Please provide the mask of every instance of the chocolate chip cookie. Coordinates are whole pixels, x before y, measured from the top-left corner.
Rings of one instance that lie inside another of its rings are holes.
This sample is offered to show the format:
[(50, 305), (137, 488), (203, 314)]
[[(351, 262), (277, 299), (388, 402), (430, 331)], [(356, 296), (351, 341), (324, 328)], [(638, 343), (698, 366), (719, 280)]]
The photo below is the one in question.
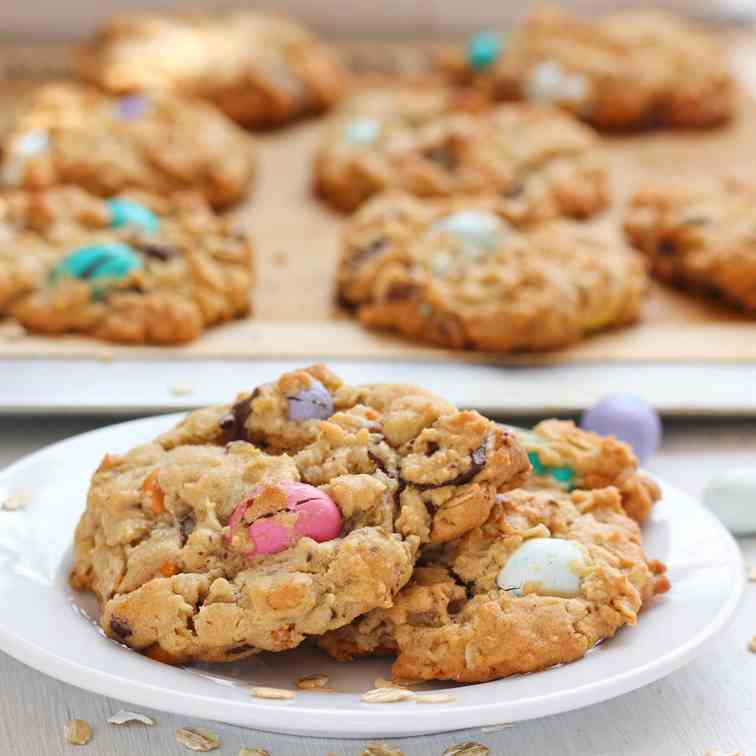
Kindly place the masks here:
[(198, 410), (158, 439), (121, 455), (107, 455), (92, 479), (85, 512), (76, 530), (73, 586), (96, 593), (102, 607), (101, 625), (110, 637), (162, 660), (234, 660), (262, 650), (280, 651), (298, 646), (305, 638), (339, 628), (370, 609), (390, 607), (397, 592), (409, 579), (421, 544), (443, 544), (484, 523), (499, 492), (521, 484), (529, 471), (527, 456), (512, 434), (476, 413), (459, 411), (447, 402), (415, 386), (385, 384), (351, 387), (321, 365), (285, 374), (276, 381), (240, 395), (234, 404)]
[(29, 331), (48, 334), (79, 333), (107, 340), (126, 343), (176, 344), (193, 340), (209, 326), (247, 314), (253, 278), (251, 245), (246, 235), (238, 231), (230, 218), (217, 216), (197, 194), (185, 194), (166, 199), (144, 194), (120, 195), (104, 200), (70, 185), (41, 191), (15, 191), (0, 193), (0, 310), (12, 315)]
[(591, 491), (517, 490), (500, 495), (486, 523), (439, 549), (428, 552), (406, 587), (399, 593), (392, 608), (373, 611), (348, 626), (325, 635), (319, 644), (336, 659), (347, 660), (367, 654), (388, 653), (397, 655), (392, 671), (395, 678), (481, 682), (516, 674), (532, 672), (579, 659), (597, 643), (614, 635), (623, 626), (636, 624), (641, 606), (670, 587), (662, 564), (645, 557), (638, 524), (625, 513), (618, 489), (610, 487)]
[(455, 349), (473, 349), (504, 352), (548, 349), (571, 344), (588, 333), (633, 322), (637, 319), (647, 280), (642, 259), (611, 233), (567, 221), (555, 221), (519, 230), (511, 224), (498, 196), (442, 201), (423, 200), (404, 194), (388, 193), (372, 200), (351, 219), (344, 236), (344, 250), (337, 276), (337, 290), (341, 302), (353, 310), (364, 326), (393, 330), (412, 338)]
[(585, 21), (555, 7), (540, 7), (509, 35), (484, 32), (471, 39), (466, 49), (449, 56), (445, 66), (456, 81), (475, 85), (495, 99), (526, 99), (534, 102), (555, 104), (602, 129), (640, 129), (658, 125), (672, 127), (707, 127), (729, 119), (734, 109), (734, 81), (727, 65), (725, 51), (708, 32), (668, 12), (643, 10), (624, 11)]
[(0, 134), (0, 186), (7, 188), (41, 189), (63, 184), (76, 184), (95, 194), (106, 197), (128, 190), (143, 190), (162, 195), (188, 190), (198, 191), (215, 207), (224, 208), (240, 200), (249, 190), (255, 170), (255, 152), (252, 138), (235, 124), (206, 104), (165, 94), (135, 95), (119, 99), (105, 96), (93, 88), (73, 83), (44, 85), (18, 103)]
[(283, 15), (255, 10), (227, 10), (210, 13), (181, 13), (134, 12), (115, 17), (103, 26), (95, 36), (79, 53), (79, 72), (83, 78), (117, 94), (151, 91), (172, 92), (210, 101), (238, 123), (252, 128), (279, 126), (302, 116), (323, 111), (340, 98), (344, 84), (342, 65), (332, 51), (304, 27)]
[(676, 181), (656, 181), (644, 186), (632, 199), (626, 211), (624, 226), (628, 239), (648, 257), (653, 273), (662, 280), (720, 298), (741, 309), (756, 315), (756, 186), (736, 179), (698, 176)]
[(424, 197), (446, 197), (457, 194), (497, 194), (501, 213), (515, 222), (529, 222), (563, 216), (586, 218), (605, 208), (609, 195), (607, 166), (592, 130), (553, 109), (516, 103), (482, 111), (478, 100), (444, 91), (400, 91), (392, 93), (378, 91), (357, 96), (330, 128), (317, 154), (314, 167), (315, 189), (337, 208), (351, 212), (373, 194), (389, 189), (399, 189)]

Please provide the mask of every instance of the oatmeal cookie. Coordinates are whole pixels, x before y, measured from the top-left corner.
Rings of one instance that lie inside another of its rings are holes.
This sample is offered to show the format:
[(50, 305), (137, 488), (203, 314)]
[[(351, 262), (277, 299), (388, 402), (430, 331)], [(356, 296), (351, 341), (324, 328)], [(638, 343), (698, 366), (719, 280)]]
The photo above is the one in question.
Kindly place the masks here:
[(551, 419), (540, 422), (531, 430), (511, 428), (528, 454), (533, 470), (526, 487), (540, 489), (551, 487), (570, 491), (576, 489), (590, 490), (614, 486), (621, 493), (623, 507), (629, 516), (639, 522), (645, 521), (662, 493), (658, 486), (650, 477), (638, 471), (638, 461), (629, 445), (611, 436), (604, 436), (578, 428), (573, 422)]
[(315, 189), (337, 208), (351, 212), (370, 196), (388, 189), (400, 189), (419, 196), (445, 197), (457, 194), (497, 194), (500, 212), (511, 220), (522, 223), (564, 216), (587, 218), (606, 207), (609, 194), (607, 166), (591, 129), (552, 109), (522, 104), (505, 105), (473, 113), (479, 102), (443, 91), (401, 92), (396, 93), (374, 92), (357, 97), (329, 130), (316, 156), (314, 169)]
[(555, 221), (519, 230), (509, 223), (497, 196), (432, 202), (401, 194), (388, 193), (372, 200), (353, 217), (345, 232), (344, 250), (337, 276), (337, 290), (341, 303), (354, 310), (364, 326), (394, 330), (406, 336), (456, 349), (474, 349), (504, 352), (555, 348), (576, 342), (587, 333), (636, 321), (647, 282), (642, 258), (610, 233), (567, 221)]
[(123, 455), (107, 455), (92, 479), (85, 512), (76, 530), (73, 586), (96, 593), (102, 607), (101, 625), (109, 636), (163, 660), (234, 660), (261, 650), (279, 651), (295, 647), (308, 637), (341, 627), (371, 609), (391, 607), (395, 595), (409, 579), (421, 544), (442, 544), (484, 523), (498, 492), (522, 484), (529, 470), (528, 458), (512, 434), (474, 412), (462, 412), (426, 391), (407, 385), (349, 386), (321, 365), (287, 374), (237, 398), (235, 404), (195, 411), (170, 432)]
[(612, 487), (590, 491), (518, 490), (500, 495), (486, 523), (440, 549), (430, 551), (390, 609), (373, 611), (350, 625), (323, 636), (319, 645), (340, 661), (378, 652), (396, 654), (392, 675), (402, 679), (446, 679), (461, 682), (479, 682), (538, 670), (579, 659), (599, 641), (613, 636), (623, 625), (635, 625), (641, 606), (670, 587), (662, 564), (645, 558), (638, 524), (625, 513), (618, 490)]
[(628, 239), (649, 258), (652, 272), (662, 280), (719, 297), (744, 310), (756, 315), (756, 185), (745, 183), (734, 178), (719, 178), (698, 176), (675, 182), (657, 181), (643, 187), (632, 199), (626, 211), (624, 226)]
[(104, 25), (90, 42), (80, 50), (78, 69), (83, 78), (117, 94), (125, 94), (143, 91), (166, 91), (207, 100), (241, 124), (253, 128), (279, 126), (302, 116), (323, 111), (340, 98), (344, 84), (344, 71), (335, 54), (304, 27), (283, 15), (255, 10), (226, 10), (208, 14), (200, 12), (177, 14), (150, 12), (134, 12), (117, 16)]
[(534, 102), (555, 104), (602, 129), (640, 129), (658, 125), (672, 127), (703, 127), (715, 125), (730, 117), (734, 108), (735, 83), (727, 65), (725, 52), (713, 37), (693, 24), (664, 11), (632, 10), (609, 14), (594, 20), (583, 20), (555, 7), (540, 7), (511, 35), (482, 33), (471, 40), (466, 50), (451, 54), (445, 64), (455, 81), (475, 85), (496, 100), (527, 99)]
[(162, 94), (132, 96), (119, 99), (108, 97), (87, 86), (70, 83), (44, 85), (22, 100), (0, 134), (0, 186), (7, 188), (43, 189), (63, 184), (76, 184), (95, 194), (106, 197), (127, 190), (141, 190), (163, 195), (188, 190), (198, 191), (215, 207), (224, 208), (240, 200), (250, 188), (255, 168), (255, 152), (252, 138), (235, 124), (206, 104)]
[(206, 327), (247, 314), (253, 280), (251, 244), (245, 235), (236, 230), (231, 219), (215, 215), (197, 194), (184, 194), (165, 199), (145, 194), (120, 195), (106, 200), (91, 195), (78, 187), (67, 186), (38, 191), (15, 191), (0, 193), (0, 306), (30, 331), (51, 334), (75, 332), (116, 342), (168, 344), (187, 342), (199, 336)]

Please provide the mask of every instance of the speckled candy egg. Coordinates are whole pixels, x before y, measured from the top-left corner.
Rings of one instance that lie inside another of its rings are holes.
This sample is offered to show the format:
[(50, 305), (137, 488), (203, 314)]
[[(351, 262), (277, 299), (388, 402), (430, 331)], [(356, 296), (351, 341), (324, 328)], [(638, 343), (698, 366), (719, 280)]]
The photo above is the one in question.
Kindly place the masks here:
[(756, 533), (756, 466), (731, 469), (717, 475), (709, 481), (704, 491), (703, 502), (723, 523), (729, 530), (738, 535)]
[(580, 425), (583, 429), (603, 435), (611, 435), (631, 445), (640, 462), (645, 463), (660, 446), (662, 435), (662, 427), (660, 419), (653, 407), (640, 397), (629, 394), (606, 396), (581, 416)]

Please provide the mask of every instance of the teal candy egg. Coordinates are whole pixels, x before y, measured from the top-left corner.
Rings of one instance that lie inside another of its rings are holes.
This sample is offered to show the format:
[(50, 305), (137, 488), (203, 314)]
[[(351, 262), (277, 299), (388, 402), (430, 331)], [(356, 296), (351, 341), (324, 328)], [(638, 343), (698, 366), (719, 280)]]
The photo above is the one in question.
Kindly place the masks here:
[(111, 214), (111, 227), (116, 228), (132, 225), (133, 226), (138, 226), (150, 232), (156, 231), (159, 226), (159, 221), (157, 216), (150, 210), (146, 207), (134, 201), (123, 198), (114, 198), (106, 201)]
[(490, 31), (483, 31), (476, 34), (469, 40), (467, 50), (467, 58), (471, 67), (476, 70), (482, 70), (492, 65), (497, 60), (501, 53), (502, 49), (502, 43), (500, 35)]
[(531, 450), (528, 454), (534, 473), (539, 476), (547, 476), (551, 477), (568, 488), (572, 488), (572, 482), (575, 474), (573, 469), (567, 465), (563, 466), (551, 466), (543, 465), (539, 457), (537, 452)]
[(116, 242), (93, 245), (79, 248), (68, 255), (59, 262), (51, 272), (51, 280), (54, 282), (63, 277), (69, 277), (87, 281), (108, 278), (118, 279), (123, 278), (133, 270), (141, 268), (143, 264), (141, 258), (127, 245)]

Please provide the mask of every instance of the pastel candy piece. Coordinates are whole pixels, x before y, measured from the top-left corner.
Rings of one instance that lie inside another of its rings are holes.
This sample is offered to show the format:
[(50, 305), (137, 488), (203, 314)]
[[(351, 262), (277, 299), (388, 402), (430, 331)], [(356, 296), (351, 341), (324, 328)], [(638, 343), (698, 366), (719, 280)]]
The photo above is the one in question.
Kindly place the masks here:
[(143, 264), (141, 258), (127, 245), (117, 242), (111, 242), (82, 247), (74, 251), (61, 260), (51, 272), (51, 278), (53, 282), (62, 277), (70, 277), (85, 280), (92, 280), (108, 278), (118, 279), (123, 278), (133, 270), (141, 268)]
[(288, 412), (288, 420), (298, 422), (316, 419), (322, 420), (329, 418), (333, 413), (333, 400), (330, 394), (323, 384), (315, 379), (311, 379), (310, 386), (291, 396), (287, 396)]
[(255, 549), (253, 553), (256, 555), (263, 555), (279, 553), (287, 548), (291, 545), (293, 539), (293, 535), (291, 530), (283, 525), (269, 518), (264, 518), (252, 523), (249, 528), (249, 535), (251, 539), (255, 544)]
[(149, 209), (141, 204), (125, 198), (113, 198), (106, 201), (110, 212), (111, 220), (111, 227), (118, 228), (131, 225), (140, 227), (150, 232), (156, 232), (159, 226), (159, 221), (156, 215)]
[(576, 472), (569, 466), (550, 466), (542, 464), (538, 452), (532, 451), (527, 453), (535, 475), (542, 476), (549, 476), (561, 483), (570, 489)]
[(432, 232), (447, 234), (457, 240), (476, 249), (494, 249), (501, 241), (506, 228), (503, 221), (494, 214), (475, 210), (466, 210), (453, 213), (437, 221), (431, 228)]
[(380, 136), (381, 130), (381, 125), (376, 119), (367, 117), (361, 117), (351, 121), (344, 127), (343, 134), (343, 139), (352, 146), (367, 146), (376, 142)]
[(708, 482), (703, 494), (703, 502), (723, 523), (730, 530), (737, 535), (756, 533), (756, 468), (752, 467), (730, 469), (717, 475)]
[(581, 578), (588, 568), (589, 560), (587, 552), (583, 546), (575, 541), (556, 538), (535, 538), (526, 541), (514, 551), (497, 576), (497, 586), (513, 595), (519, 597), (532, 593), (540, 595), (566, 597), (577, 597), (580, 593)]
[(147, 110), (149, 106), (149, 102), (147, 98), (140, 95), (132, 95), (121, 98), (118, 102), (118, 115), (125, 120), (131, 120), (142, 116)]
[(4, 184), (17, 185), (23, 180), (26, 164), (28, 160), (46, 151), (49, 146), (49, 137), (46, 130), (34, 129), (18, 135), (11, 143), (5, 154), (0, 173), (0, 178)]
[(645, 463), (660, 446), (662, 437), (662, 426), (660, 418), (652, 406), (640, 397), (629, 394), (607, 396), (585, 412), (580, 419), (580, 426), (584, 429), (603, 435), (611, 435), (631, 445), (640, 462)]
[(533, 68), (526, 82), (525, 89), (526, 98), (532, 101), (548, 104), (557, 103), (580, 103), (587, 99), (590, 94), (590, 82), (584, 75), (577, 73), (568, 73), (558, 61), (548, 60), (540, 63)]
[(467, 50), (467, 59), (471, 67), (475, 70), (483, 70), (491, 66), (497, 60), (501, 53), (502, 49), (502, 43), (501, 36), (492, 31), (481, 31), (473, 36), (468, 43)]

